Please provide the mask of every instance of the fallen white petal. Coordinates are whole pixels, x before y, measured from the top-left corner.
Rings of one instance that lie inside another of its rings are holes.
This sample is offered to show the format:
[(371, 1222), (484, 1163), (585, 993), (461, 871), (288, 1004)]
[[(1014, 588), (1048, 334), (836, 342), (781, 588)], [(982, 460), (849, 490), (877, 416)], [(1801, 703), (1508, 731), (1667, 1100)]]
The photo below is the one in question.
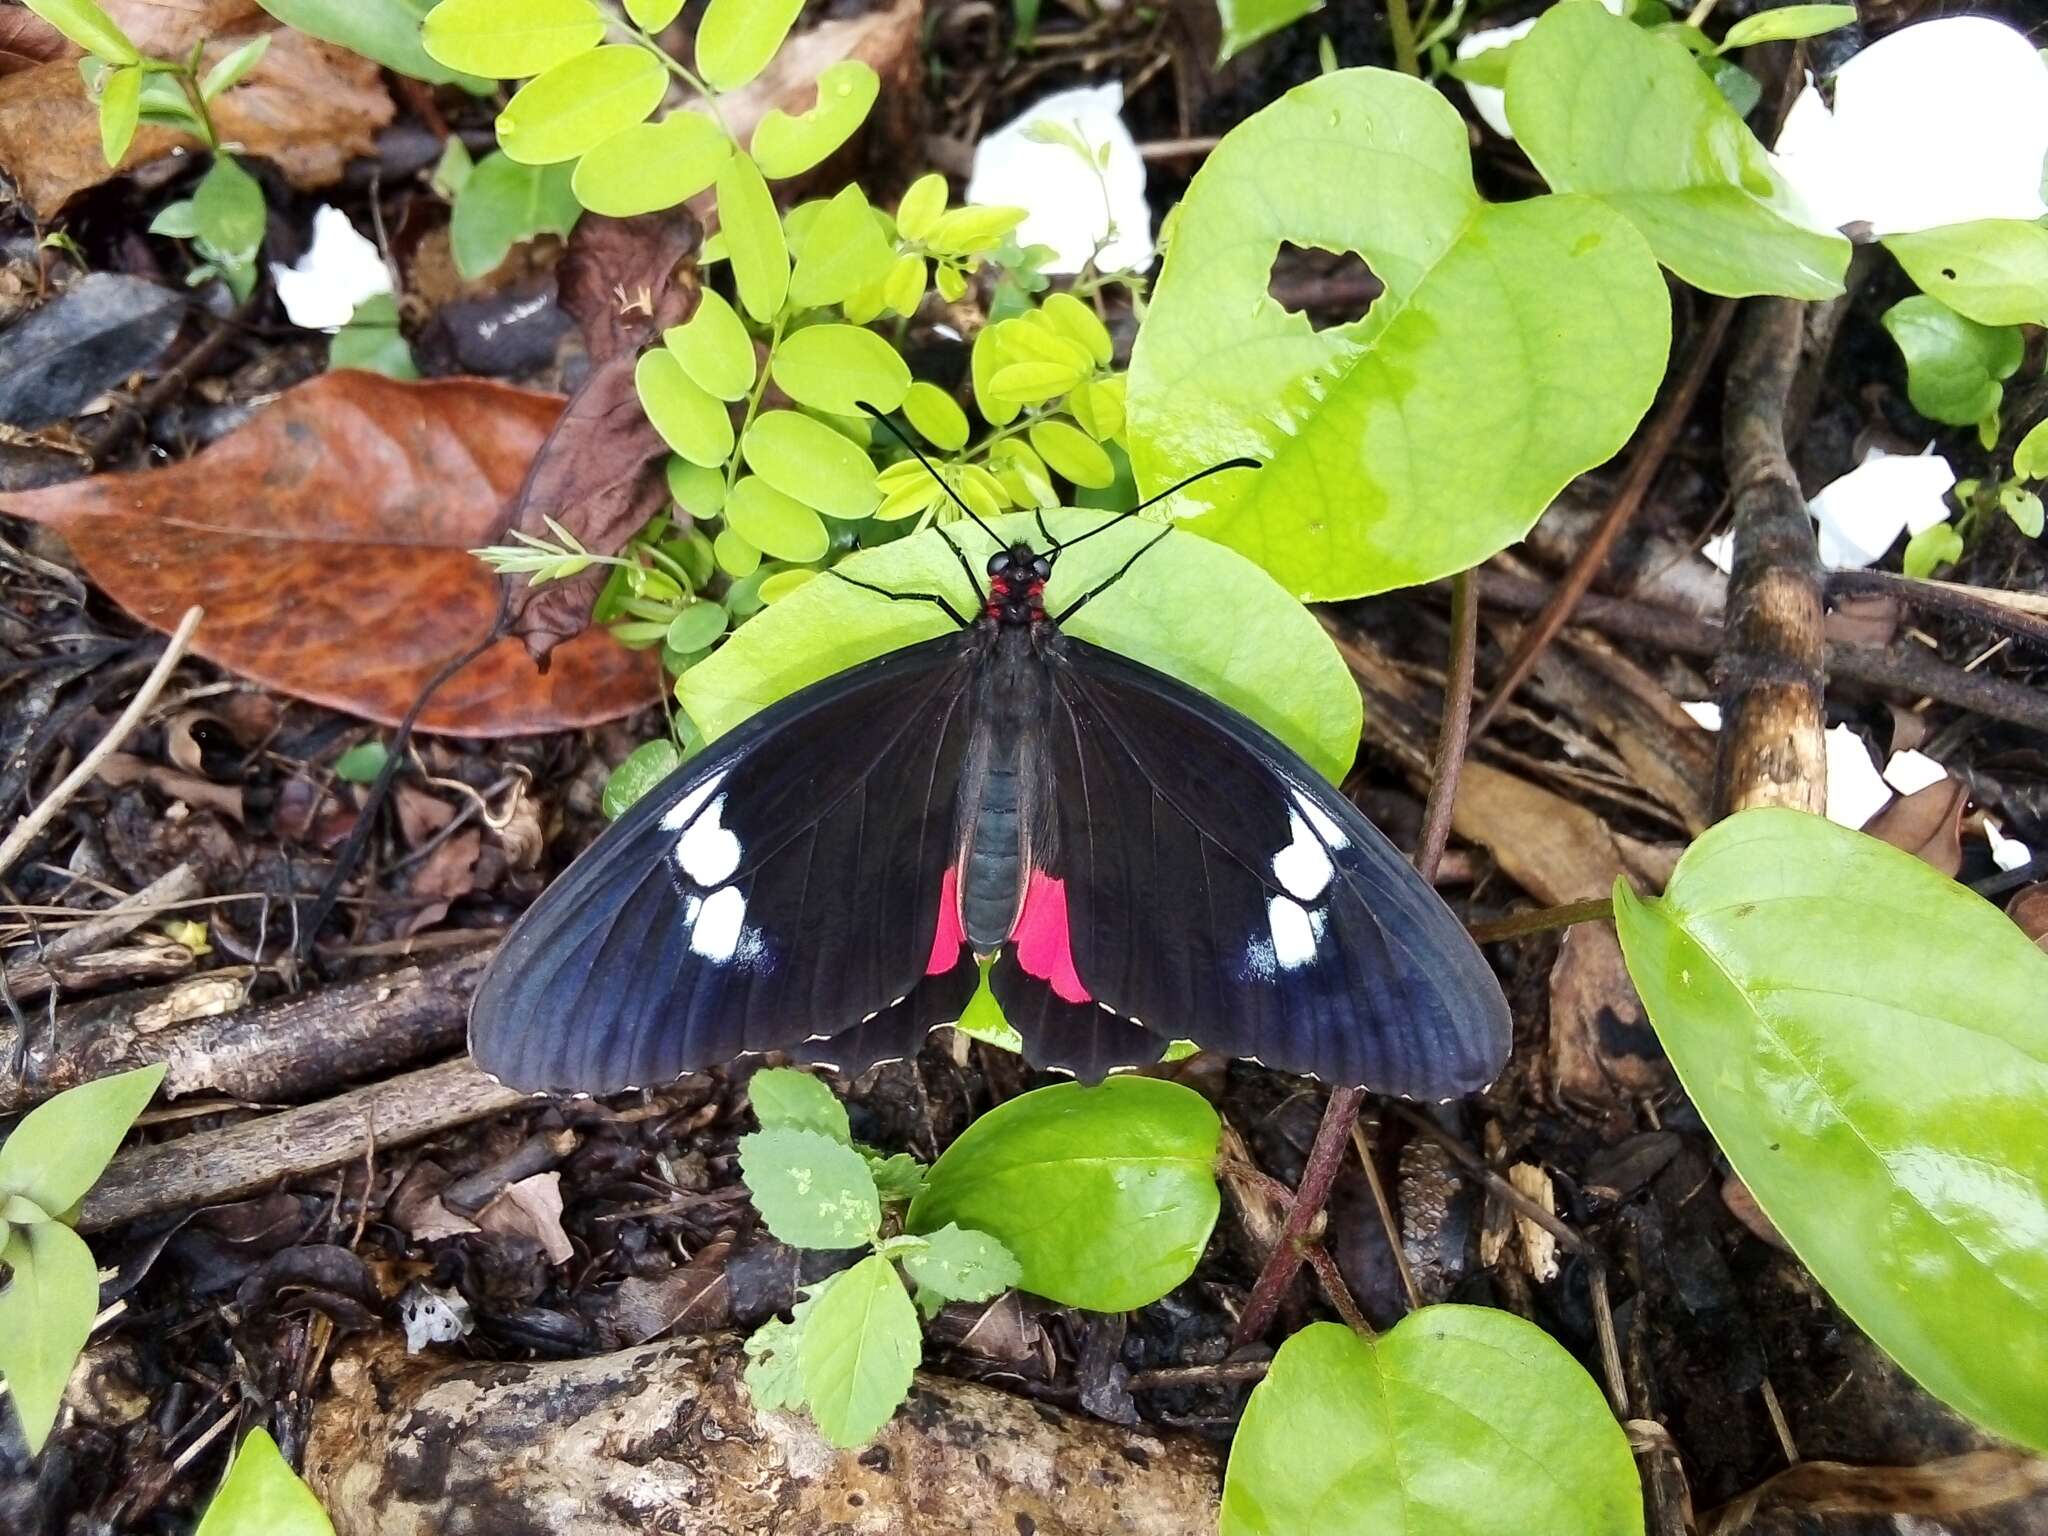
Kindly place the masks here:
[(1917, 532), (1949, 516), (1944, 497), (1957, 478), (1945, 458), (1935, 454), (1894, 455), (1873, 449), (1861, 465), (1823, 488), (1810, 502), (1810, 510), (1819, 523), (1819, 551), (1822, 564), (1832, 569), (1862, 569), (1883, 557), (1902, 532)]
[[(1532, 16), (1523, 21), (1505, 26), (1480, 29), (1467, 34), (1459, 40), (1455, 50), (1456, 58), (1463, 60), (1506, 46), (1524, 36), (1533, 28), (1540, 17)], [(1461, 82), (1478, 116), (1496, 133), (1512, 141), (1514, 136), (1506, 115), (1504, 90), (1499, 87), (1469, 82)]]
[(1860, 737), (1847, 726), (1834, 726), (1825, 733), (1827, 779), (1826, 814), (1829, 820), (1859, 830), (1893, 798)]
[(1948, 777), (1946, 770), (1940, 763), (1916, 750), (1906, 750), (1893, 753), (1883, 772), (1884, 781), (1902, 795), (1909, 795), (1942, 782)]
[(1717, 731), (1722, 727), (1722, 712), (1718, 703), (1707, 701), (1688, 701), (1681, 703), (1680, 707), (1685, 713), (1706, 730)]
[(1987, 815), (1982, 822), (1995, 866), (2002, 871), (2016, 870), (2030, 863), (2033, 857), (2030, 847), (2022, 841), (2005, 836), (1994, 820)]
[(333, 330), (347, 324), (363, 299), (393, 292), (390, 272), (375, 244), (359, 233), (341, 210), (324, 205), (314, 212), (310, 247), (295, 267), (272, 262), (271, 271), (280, 300), (292, 324), (308, 329)]
[(1833, 228), (1863, 220), (1880, 236), (1990, 218), (2034, 220), (2048, 210), (2042, 199), (2042, 166), (2048, 155), (2048, 63), (2022, 33), (1985, 16), (1938, 18), (1893, 32), (1857, 54), (1834, 76), (1832, 112), (1808, 85), (1784, 122), (1773, 159), (1819, 228)]
[(1733, 532), (1731, 530), (1709, 538), (1702, 546), (1701, 553), (1715, 568), (1725, 574), (1732, 572), (1733, 552)]
[[(1056, 274), (1078, 273), (1113, 227), (1116, 237), (1095, 256), (1099, 270), (1144, 270), (1154, 256), (1150, 208), (1145, 196), (1146, 170), (1135, 142), (1122, 119), (1123, 85), (1116, 82), (1055, 92), (980, 140), (966, 191), (967, 203), (1021, 207), (1029, 211), (1014, 237), (1020, 246), (1043, 244), (1057, 253), (1041, 270)], [(1052, 121), (1073, 130), (1098, 153), (1107, 145), (1107, 161), (1098, 177), (1069, 144), (1039, 142), (1028, 135), (1032, 124)]]

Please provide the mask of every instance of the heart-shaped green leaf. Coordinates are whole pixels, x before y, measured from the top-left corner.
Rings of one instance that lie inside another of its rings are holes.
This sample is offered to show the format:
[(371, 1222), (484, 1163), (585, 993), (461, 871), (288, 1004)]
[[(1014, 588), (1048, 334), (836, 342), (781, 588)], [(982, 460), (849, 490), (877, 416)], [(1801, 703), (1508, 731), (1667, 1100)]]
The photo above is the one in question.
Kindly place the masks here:
[(2023, 342), (2017, 326), (1986, 327), (1964, 317), (1923, 293), (1900, 301), (1882, 316), (1882, 323), (1898, 345), (1907, 365), (1908, 396), (1915, 410), (1932, 420), (1955, 425), (1974, 425), (1996, 414), (2003, 394), (2002, 382), (2017, 370), (2023, 357)]
[[(1245, 713), (1293, 747), (1332, 782), (1342, 780), (1357, 748), (1362, 712), (1355, 681), (1319, 623), (1246, 559), (1206, 540), (1176, 533), (1160, 541), (1123, 579), (1073, 617), (1072, 633), (1168, 673)], [(774, 701), (846, 667), (949, 630), (953, 623), (931, 603), (896, 601), (830, 577), (809, 584), (742, 628), (680, 681), (677, 696), (707, 739), (715, 738)], [(963, 615), (977, 613), (982, 601), (943, 539), (952, 538), (979, 572), (996, 548), (979, 529), (958, 522), (850, 556), (834, 569), (889, 590), (943, 594)], [(1132, 518), (1076, 546), (1058, 560), (1045, 596), (1052, 613), (1114, 572), (1158, 531), (1158, 525)], [(1065, 510), (1045, 514), (1054, 537), (1071, 540), (1105, 522), (1101, 513)], [(1013, 513), (991, 525), (1004, 540), (1039, 538), (1033, 516)], [(1206, 614), (1213, 621), (1191, 625), (1190, 613)]]
[[(1242, 550), (1299, 597), (1342, 598), (1431, 580), (1474, 565), (1522, 536), (1564, 483), (1617, 451), (1653, 398), (1669, 347), (1669, 308), (1663, 279), (1647, 246), (1625, 219), (1592, 199), (1548, 196), (1506, 206), (1483, 203), (1472, 185), (1466, 123), (1440, 92), (1404, 75), (1372, 69), (1339, 71), (1298, 87), (1227, 134), (1190, 186), (1133, 359), (1127, 402), (1131, 463), (1146, 493), (1241, 454), (1265, 465), (1205, 480), (1178, 498), (1196, 530)], [(1361, 254), (1387, 289), (1362, 321), (1319, 331), (1268, 296), (1271, 267), (1283, 241)]]
[(71, 1371), (90, 1334), (99, 1299), (98, 1268), (83, 1238), (61, 1222), (47, 1221), (13, 1229), (0, 1258), (13, 1272), (0, 1295), (0, 1378), (4, 1380), (31, 1454), (39, 1453), (55, 1421)]
[(1642, 1495), (1627, 1439), (1594, 1382), (1567, 1352), (1538, 1327), (1503, 1310), (1442, 1304), (1412, 1313), (1386, 1334), (1368, 1340), (1333, 1322), (1313, 1324), (1288, 1338), (1252, 1395), (1231, 1447), (1220, 1524), (1221, 1536), (1308, 1536), (1312, 1533), (1371, 1532), (1375, 1536), (1641, 1536)]
[(666, 92), (669, 78), (656, 55), (635, 45), (606, 45), (572, 56), (529, 81), (517, 91), (497, 118), (498, 143), (506, 154), (527, 165), (544, 165), (575, 159), (620, 131), (649, 117)]
[(1669, 269), (1698, 288), (1723, 295), (1776, 294), (1816, 300), (1841, 293), (1851, 245), (1839, 235), (1810, 229), (1795, 198), (1743, 121), (1681, 43), (1611, 14), (1601, 4), (1557, 4), (1515, 48), (1508, 75), (1506, 109), (1518, 140), (1553, 189), (1596, 195), (1633, 221)]
[(1154, 1302), (1187, 1278), (1204, 1250), (1220, 1206), (1214, 1170), (1222, 1124), (1206, 1099), (1179, 1084), (1144, 1077), (1114, 1077), (1094, 1088), (1068, 1082), (1020, 1095), (977, 1119), (931, 1167), (925, 1189), (912, 1203), (905, 1224), (911, 1232), (934, 1233), (951, 1223), (993, 1235), (1016, 1258), (1024, 1288), (1062, 1303), (1109, 1313)]
[(2048, 1142), (2041, 1109), (2048, 1097), (2048, 958), (1998, 909), (1909, 854), (1819, 817), (1782, 809), (1752, 809), (1710, 828), (1682, 857), (1661, 900), (1645, 902), (1618, 884), (1615, 915), (1630, 974), (1683, 1083), (1721, 1147), (1771, 1220), (1845, 1312), (1928, 1390), (2000, 1435), (2048, 1450)]
[(629, 217), (674, 207), (710, 187), (734, 151), (731, 141), (718, 125), (702, 113), (678, 109), (658, 122), (631, 124), (593, 146), (576, 164), (573, 189), (585, 209), (611, 217)]
[(605, 19), (591, 0), (443, 0), (426, 16), (420, 38), (428, 55), (448, 69), (490, 79), (526, 79), (597, 47), (605, 33)]
[(314, 1493), (292, 1470), (266, 1429), (254, 1428), (236, 1452), (220, 1491), (209, 1505), (193, 1536), (333, 1536), (333, 1527)]
[(838, 415), (859, 416), (864, 405), (887, 413), (902, 405), (911, 385), (910, 369), (898, 352), (884, 338), (862, 327), (834, 323), (808, 327), (785, 338), (775, 355), (772, 370), (776, 384), (800, 405)]
[(777, 108), (767, 112), (755, 130), (750, 148), (765, 177), (784, 180), (810, 170), (843, 145), (865, 120), (879, 92), (879, 77), (871, 66), (857, 59), (845, 59), (828, 66), (819, 76), (817, 105), (795, 117)]
[(1883, 242), (1923, 292), (1970, 319), (1986, 325), (2048, 324), (2048, 228), (2021, 220), (1997, 219), (1976, 221), (1887, 237)]
[(160, 1063), (88, 1081), (47, 1100), (24, 1117), (0, 1147), (0, 1195), (22, 1195), (55, 1217), (77, 1205), (106, 1167), (135, 1118), (150, 1101), (168, 1070)]

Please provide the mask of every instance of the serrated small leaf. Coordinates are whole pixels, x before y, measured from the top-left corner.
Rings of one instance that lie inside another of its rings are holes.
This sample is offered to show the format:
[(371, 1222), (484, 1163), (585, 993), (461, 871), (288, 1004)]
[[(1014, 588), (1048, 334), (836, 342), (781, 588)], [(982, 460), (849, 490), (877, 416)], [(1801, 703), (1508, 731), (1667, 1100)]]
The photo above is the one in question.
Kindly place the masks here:
[(830, 1288), (813, 1302), (797, 1346), (807, 1408), (825, 1438), (835, 1446), (850, 1447), (864, 1443), (887, 1422), (907, 1394), (921, 1353), (922, 1338), (913, 1306), (894, 1267), (886, 1260), (872, 1255), (836, 1277)]
[(136, 65), (142, 56), (122, 29), (92, 0), (27, 0), (28, 8), (93, 57), (116, 66)]
[(904, 1269), (923, 1291), (930, 1292), (943, 1301), (983, 1301), (1021, 1283), (1022, 1272), (1017, 1260), (1001, 1242), (985, 1233), (948, 1224), (924, 1235), (925, 1248), (904, 1258)]
[(722, 295), (707, 286), (700, 288), (698, 306), (687, 321), (664, 332), (664, 344), (674, 354), (686, 373), (705, 391), (722, 400), (737, 401), (745, 398), (756, 382), (757, 368), (754, 344), (742, 320)]
[(428, 55), (447, 68), (494, 80), (525, 79), (595, 48), (605, 35), (605, 18), (589, 0), (443, 0), (426, 16), (420, 37)]
[(910, 386), (902, 402), (903, 413), (914, 428), (930, 443), (947, 452), (957, 452), (966, 445), (969, 427), (965, 413), (949, 393), (934, 384), (920, 381)]
[(711, 0), (698, 25), (696, 40), (696, 63), (699, 74), (717, 92), (733, 91), (754, 79), (775, 55), (802, 10), (802, 0)]
[(664, 348), (651, 350), (640, 357), (635, 368), (636, 389), (644, 411), (662, 438), (675, 453), (695, 464), (710, 467), (723, 465), (731, 456), (735, 437), (726, 405), (697, 384), (685, 371), (675, 355)]
[(634, 749), (609, 775), (602, 795), (601, 809), (607, 819), (615, 820), (678, 767), (683, 759), (676, 745), (670, 738), (662, 737), (643, 743)]
[(924, 1164), (907, 1152), (881, 1156), (868, 1149), (863, 1149), (880, 1198), (887, 1204), (909, 1203), (925, 1187), (927, 1169)]
[(565, 164), (541, 166), (524, 165), (498, 150), (477, 163), (455, 194), (450, 219), (450, 247), (459, 273), (471, 280), (487, 275), (505, 260), (514, 246), (546, 233), (565, 238), (572, 232), (583, 210), (573, 190), (574, 167)]
[(790, 178), (811, 170), (846, 143), (865, 120), (879, 93), (879, 77), (871, 66), (857, 59), (843, 59), (824, 68), (817, 81), (817, 105), (795, 117), (776, 108), (768, 111), (756, 128), (749, 147), (764, 176), (773, 179)]
[(251, 1431), (236, 1452), (222, 1486), (206, 1510), (193, 1536), (333, 1536), (333, 1527), (315, 1494), (291, 1469), (268, 1432), (260, 1427)]
[(13, 1230), (0, 1257), (13, 1271), (0, 1296), (0, 1373), (32, 1456), (40, 1452), (56, 1419), (64, 1389), (98, 1311), (99, 1287), (96, 1262), (82, 1237), (59, 1221), (48, 1221)]
[(630, 217), (675, 207), (711, 186), (734, 151), (731, 141), (716, 123), (701, 113), (679, 108), (657, 122), (631, 123), (591, 147), (576, 164), (572, 187), (586, 209), (610, 217)]
[(830, 546), (830, 535), (816, 510), (777, 489), (757, 474), (742, 477), (730, 491), (724, 515), (728, 527), (766, 555), (776, 559), (800, 564), (822, 559)]
[(808, 1073), (784, 1067), (759, 1070), (748, 1081), (748, 1094), (762, 1129), (793, 1128), (813, 1131), (843, 1143), (852, 1143), (846, 1108), (825, 1082)]
[(669, 77), (658, 59), (645, 48), (627, 45), (603, 45), (557, 63), (520, 88), (497, 117), (497, 132), (502, 151), (523, 164), (544, 165), (575, 159), (622, 130), (649, 117), (666, 93)]
[(830, 516), (845, 519), (863, 518), (873, 512), (880, 499), (872, 461), (860, 448), (824, 424), (791, 410), (764, 411), (750, 426), (741, 446), (747, 465), (767, 483), (802, 504)]
[(0, 1194), (21, 1194), (52, 1215), (60, 1215), (78, 1204), (102, 1173), (133, 1122), (154, 1095), (168, 1068), (159, 1063), (88, 1081), (53, 1097), (29, 1112), (0, 1145)]
[(1107, 454), (1094, 439), (1078, 428), (1064, 421), (1050, 419), (1034, 423), (1028, 434), (1031, 445), (1052, 469), (1077, 486), (1100, 488), (1110, 485), (1115, 479), (1115, 467)]
[(799, 1322), (787, 1323), (772, 1318), (750, 1335), (743, 1346), (749, 1361), (743, 1376), (753, 1406), (757, 1412), (800, 1409), (803, 1405), (803, 1381), (796, 1350), (801, 1336), (801, 1314), (808, 1303), (798, 1302)]
[(845, 1249), (868, 1243), (877, 1235), (880, 1223), (880, 1200), (865, 1159), (849, 1145), (814, 1130), (780, 1127), (749, 1134), (738, 1142), (742, 1175), (756, 1209), (774, 1237), (793, 1246), (822, 1249)]
[(743, 307), (755, 320), (766, 324), (780, 311), (791, 290), (791, 273), (788, 247), (774, 200), (757, 166), (748, 155), (734, 153), (719, 171), (716, 184), (720, 227)]
[(771, 370), (776, 384), (797, 404), (838, 415), (857, 416), (865, 405), (886, 413), (901, 406), (911, 385), (910, 368), (893, 346), (877, 333), (851, 324), (820, 324), (787, 335), (773, 356)]

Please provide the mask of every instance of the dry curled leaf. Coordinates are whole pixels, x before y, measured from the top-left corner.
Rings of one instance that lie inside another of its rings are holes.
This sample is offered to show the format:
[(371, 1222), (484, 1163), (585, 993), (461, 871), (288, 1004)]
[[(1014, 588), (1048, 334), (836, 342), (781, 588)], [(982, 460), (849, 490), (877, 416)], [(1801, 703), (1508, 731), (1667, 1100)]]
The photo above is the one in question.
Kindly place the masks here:
[(2041, 948), (2048, 949), (2048, 881), (2027, 886), (2016, 892), (2007, 905), (2006, 910), (2011, 919)]
[(2048, 1460), (2013, 1447), (1969, 1452), (1916, 1466), (1864, 1466), (1832, 1461), (1809, 1461), (1793, 1466), (1710, 1513), (1701, 1521), (1702, 1536), (1731, 1536), (1750, 1528), (1759, 1510), (1769, 1507), (1811, 1515), (1832, 1514), (1909, 1515), (1925, 1520), (1966, 1513), (2048, 1491)]
[(1950, 778), (1890, 801), (1862, 830), (1912, 854), (1952, 879), (1961, 867), (1960, 826), (1969, 791), (1961, 780)]
[[(158, 470), (100, 476), (0, 498), (0, 511), (53, 525), (66, 536), (90, 576), (129, 612), (166, 631), (195, 602), (207, 610), (194, 649), (225, 667), (292, 694), (388, 724), (398, 721), (433, 674), (484, 637), (499, 614), (499, 584), (468, 550), (486, 541), (560, 408), (559, 398), (472, 379), (406, 383), (367, 373), (337, 372), (295, 387), (241, 428), (183, 463)], [(504, 638), (442, 686), (418, 721), (421, 730), (468, 736), (499, 736), (578, 727), (622, 716), (658, 698), (660, 681), (652, 655), (625, 652), (607, 635), (594, 633), (565, 646), (548, 676), (538, 675), (516, 640)]]
[(551, 1264), (561, 1264), (573, 1257), (574, 1249), (561, 1225), (562, 1203), (559, 1172), (550, 1171), (536, 1174), (510, 1185), (479, 1212), (476, 1221), (483, 1230), (499, 1234), (531, 1237), (541, 1246)]

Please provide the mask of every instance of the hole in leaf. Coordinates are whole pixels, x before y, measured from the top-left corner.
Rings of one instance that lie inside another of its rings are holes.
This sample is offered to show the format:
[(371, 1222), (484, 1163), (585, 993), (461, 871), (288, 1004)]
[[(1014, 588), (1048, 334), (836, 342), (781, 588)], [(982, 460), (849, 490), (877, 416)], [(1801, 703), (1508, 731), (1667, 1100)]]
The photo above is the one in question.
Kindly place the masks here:
[(1305, 315), (1316, 330), (1353, 322), (1364, 316), (1385, 288), (1361, 255), (1352, 251), (1331, 251), (1282, 241), (1269, 272), (1268, 295), (1286, 311)]

